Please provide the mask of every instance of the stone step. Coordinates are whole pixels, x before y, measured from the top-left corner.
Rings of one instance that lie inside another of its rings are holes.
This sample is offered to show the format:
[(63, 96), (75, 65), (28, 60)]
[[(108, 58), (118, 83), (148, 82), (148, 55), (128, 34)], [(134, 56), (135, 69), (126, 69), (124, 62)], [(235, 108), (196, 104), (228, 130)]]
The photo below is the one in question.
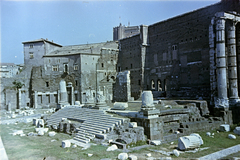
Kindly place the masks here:
[(93, 137), (89, 138), (88, 139), (89, 136), (84, 135), (80, 134), (76, 134), (75, 137), (76, 138), (82, 139), (87, 141), (91, 141), (89, 140)]
[(73, 139), (83, 143), (89, 143), (91, 141), (89, 139), (87, 140), (80, 138), (74, 137)]
[(100, 131), (100, 133), (106, 133), (108, 130), (108, 128), (100, 128), (88, 126), (84, 126), (84, 125), (80, 127), (81, 129), (86, 130), (94, 130), (98, 132)]
[(95, 138), (95, 135), (89, 134), (84, 134), (77, 132), (79, 133), (74, 134), (77, 136), (74, 136), (78, 138), (79, 137), (84, 137), (88, 139), (90, 139), (90, 140)]
[(98, 132), (89, 130), (79, 129), (81, 128), (76, 128), (76, 131), (79, 132), (79, 131), (88, 133), (96, 135), (97, 134), (101, 134)]
[(88, 123), (83, 123), (84, 126), (87, 126), (101, 128), (108, 128), (108, 131), (112, 130), (115, 126), (115, 125), (110, 123), (108, 124), (102, 124)]
[(82, 130), (79, 131), (75, 134), (78, 134), (85, 135), (91, 137), (95, 137), (95, 135), (87, 132), (85, 132)]

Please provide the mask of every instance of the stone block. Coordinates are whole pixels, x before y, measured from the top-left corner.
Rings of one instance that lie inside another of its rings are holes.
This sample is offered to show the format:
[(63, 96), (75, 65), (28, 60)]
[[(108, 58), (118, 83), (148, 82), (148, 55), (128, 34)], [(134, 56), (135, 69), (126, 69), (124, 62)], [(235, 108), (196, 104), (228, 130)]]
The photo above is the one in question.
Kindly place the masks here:
[(68, 140), (63, 140), (62, 143), (62, 148), (67, 148), (71, 146), (71, 142)]
[(180, 137), (178, 140), (178, 147), (180, 150), (184, 150), (193, 149), (200, 147), (201, 143), (203, 143), (199, 137), (194, 135), (195, 136), (188, 136)]
[(128, 154), (126, 153), (121, 153), (118, 155), (118, 159), (121, 160), (127, 160), (128, 158)]
[(109, 147), (108, 147), (106, 151), (113, 151), (117, 149), (118, 149), (117, 145), (113, 144), (115, 145), (113, 145)]
[(233, 132), (238, 135), (240, 136), (240, 127), (236, 127)]
[(179, 157), (180, 153), (178, 150), (174, 149), (173, 152), (173, 154), (177, 157)]
[(159, 140), (154, 140), (150, 142), (152, 143), (151, 144), (156, 146), (161, 144), (161, 141)]
[(51, 136), (51, 137), (56, 135), (56, 132), (52, 131), (51, 133), (50, 131), (48, 135)]
[(47, 133), (49, 129), (47, 128), (35, 128), (36, 133), (37, 132), (42, 131), (45, 133)]
[(126, 110), (124, 109), (128, 108), (128, 103), (122, 102), (115, 102), (113, 108), (115, 110)]
[(133, 128), (137, 127), (137, 122), (129, 122), (129, 128)]
[(225, 132), (229, 132), (230, 130), (230, 125), (228, 124), (224, 124), (220, 125), (220, 131)]
[(236, 136), (232, 134), (229, 134), (228, 137), (230, 139), (236, 139)]
[(39, 130), (38, 133), (39, 136), (43, 136), (44, 135), (44, 131), (43, 130)]
[(78, 105), (80, 106), (81, 105), (80, 101), (75, 101), (76, 102), (73, 104)]

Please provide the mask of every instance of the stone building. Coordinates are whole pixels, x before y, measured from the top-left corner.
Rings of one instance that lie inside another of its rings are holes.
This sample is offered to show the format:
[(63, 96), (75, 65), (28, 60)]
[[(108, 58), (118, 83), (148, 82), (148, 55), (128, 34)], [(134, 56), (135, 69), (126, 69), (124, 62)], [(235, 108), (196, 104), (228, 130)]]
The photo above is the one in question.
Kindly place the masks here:
[(240, 54), (239, 48), (240, 30), (239, 16), (240, 10), (240, 2), (237, 0), (226, 1), (228, 0), (222, 0), (221, 2), (181, 15), (148, 26), (140, 25), (140, 33), (131, 37), (125, 38), (119, 40), (119, 56), (118, 71), (131, 70), (131, 94), (137, 99), (143, 90), (152, 90), (155, 97), (159, 96), (164, 94), (169, 97), (180, 97), (191, 98), (202, 97), (216, 103), (216, 107), (228, 107), (228, 99), (232, 99), (231, 102), (238, 102), (239, 80), (240, 76), (239, 72), (240, 68), (238, 54)]
[(17, 65), (13, 63), (0, 63), (0, 78), (10, 78), (20, 73), (24, 65)]
[(118, 46), (116, 42), (105, 42), (101, 43), (81, 45), (65, 46), (43, 55), (43, 65), (33, 67), (31, 81), (32, 86), (31, 90), (35, 107), (45, 107), (51, 105), (56, 106), (59, 102), (59, 84), (61, 80), (65, 80), (67, 84), (68, 100), (69, 104), (73, 104), (75, 101), (79, 101), (84, 104), (95, 106), (97, 102), (97, 95), (101, 92), (102, 96), (106, 97), (106, 101), (109, 102), (112, 100), (112, 83), (114, 83), (116, 78), (116, 71), (115, 67), (117, 62)]
[(113, 41), (116, 41), (123, 38), (129, 37), (131, 36), (139, 33), (139, 27), (137, 26), (131, 26), (127, 25), (129, 26), (122, 25), (120, 22), (120, 25), (116, 27), (113, 28)]

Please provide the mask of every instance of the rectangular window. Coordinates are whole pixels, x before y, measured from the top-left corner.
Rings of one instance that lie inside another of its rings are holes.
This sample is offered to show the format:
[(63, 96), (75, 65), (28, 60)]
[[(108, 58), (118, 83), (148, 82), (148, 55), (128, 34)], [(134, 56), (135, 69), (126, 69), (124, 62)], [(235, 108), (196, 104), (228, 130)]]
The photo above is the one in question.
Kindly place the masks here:
[(52, 67), (52, 71), (58, 71), (58, 65), (53, 65)]
[(29, 56), (31, 60), (32, 59), (34, 58), (33, 52), (29, 52)]
[(29, 48), (33, 48), (33, 45), (30, 45)]
[(75, 71), (78, 70), (78, 65), (76, 64), (74, 64), (74, 69)]

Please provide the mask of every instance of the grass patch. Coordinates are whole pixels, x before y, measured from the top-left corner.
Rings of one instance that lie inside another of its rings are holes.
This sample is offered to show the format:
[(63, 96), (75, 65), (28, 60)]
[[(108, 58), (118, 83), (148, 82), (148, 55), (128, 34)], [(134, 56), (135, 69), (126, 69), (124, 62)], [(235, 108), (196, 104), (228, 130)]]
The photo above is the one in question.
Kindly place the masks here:
[[(73, 148), (62, 148), (61, 145), (62, 140), (71, 139), (72, 137), (66, 134), (62, 133), (57, 133), (54, 137), (50, 137), (46, 134), (43, 136), (29, 136), (21, 137), (18, 135), (14, 136), (8, 133), (13, 133), (14, 130), (22, 130), (26, 134), (30, 132), (35, 132), (35, 127), (30, 123), (26, 124), (24, 123), (20, 123), (17, 125), (13, 124), (7, 125), (0, 125), (0, 134), (6, 150), (9, 160), (16, 160), (14, 159), (23, 160), (27, 159), (29, 160), (42, 159), (45, 157), (51, 157), (54, 159), (62, 159), (66, 160), (75, 159), (88, 159), (93, 160), (107, 158), (116, 159), (119, 153), (124, 151), (121, 150), (106, 152), (107, 147), (100, 145), (93, 145), (88, 149), (83, 151), (81, 147)], [(179, 158), (197, 158), (235, 145), (240, 144), (240, 138), (238, 135), (236, 140), (229, 139), (227, 134), (234, 134), (231, 132), (223, 132), (217, 133), (217, 131), (212, 131), (214, 134), (214, 138), (206, 136), (206, 132), (201, 132), (199, 133), (203, 139), (204, 143), (200, 148), (210, 147), (209, 149), (201, 151), (194, 153), (184, 153), (180, 154)], [(144, 148), (138, 150), (134, 150), (129, 153), (138, 156), (138, 159), (145, 159), (147, 153), (151, 153), (153, 157), (160, 157), (165, 156), (160, 153), (151, 151), (150, 149), (155, 150), (162, 150), (168, 152), (170, 152), (177, 147), (178, 142), (175, 140), (173, 144), (168, 143), (157, 146), (148, 146)], [(148, 144), (144, 141), (138, 141), (140, 142), (128, 144), (131, 148)], [(88, 157), (88, 154), (93, 154), (93, 157)], [(52, 142), (50, 141), (54, 139), (57, 141)], [(174, 155), (170, 157), (176, 158)]]
[[(99, 145), (95, 146), (93, 145), (88, 149), (83, 151), (81, 147), (74, 148), (70, 147), (71, 148), (62, 148), (61, 146), (62, 140), (71, 139), (72, 137), (66, 134), (62, 133), (58, 133), (53, 137), (49, 137), (47, 133), (43, 136), (27, 136), (21, 137), (18, 135), (14, 136), (8, 133), (13, 133), (13, 130), (22, 130), (26, 134), (30, 132), (35, 132), (35, 127), (30, 124), (19, 123), (18, 125), (13, 124), (7, 125), (0, 125), (0, 134), (5, 148), (8, 156), (9, 160), (16, 160), (14, 159), (23, 160), (27, 160), (25, 159), (31, 160), (42, 159), (45, 157), (51, 157), (57, 159), (62, 159), (66, 160), (71, 159), (91, 159), (93, 160), (105, 158), (111, 158), (115, 157), (116, 158), (120, 151), (106, 152), (107, 147)], [(88, 154), (93, 154), (93, 157), (88, 157)], [(50, 141), (54, 139), (57, 141), (52, 142)]]

